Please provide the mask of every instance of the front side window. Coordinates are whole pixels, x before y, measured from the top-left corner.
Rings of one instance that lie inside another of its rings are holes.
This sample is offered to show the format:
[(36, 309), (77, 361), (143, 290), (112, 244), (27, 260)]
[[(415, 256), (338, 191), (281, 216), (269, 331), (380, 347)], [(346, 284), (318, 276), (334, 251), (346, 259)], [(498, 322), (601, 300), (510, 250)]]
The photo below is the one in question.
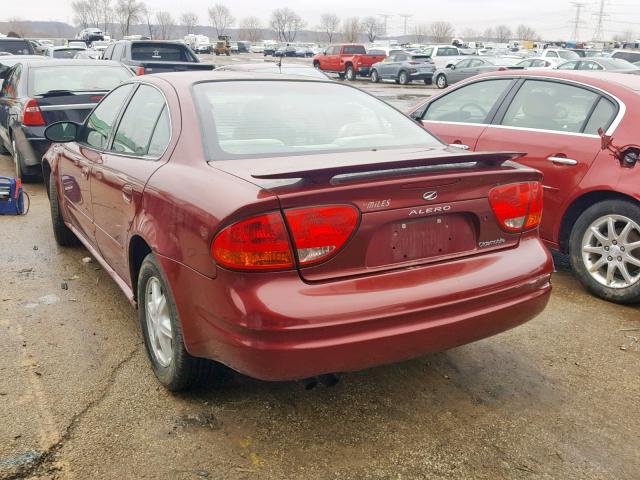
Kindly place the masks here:
[(468, 68), (470, 66), (471, 60), (464, 60), (460, 62), (459, 62), (456, 64), (455, 65), (456, 69)]
[(582, 61), (584, 62), (580, 62), (579, 69), (580, 70), (603, 70), (603, 68), (595, 62), (586, 62)]
[(385, 103), (359, 90), (332, 82), (294, 81), (235, 81), (231, 82), (205, 82), (194, 85), (195, 103), (198, 107), (203, 141), (209, 159), (224, 159), (254, 156), (294, 155), (308, 153), (383, 149), (388, 148), (441, 146), (440, 142), (425, 130), (401, 113)]
[(503, 119), (502, 125), (508, 126), (565, 132), (580, 133), (583, 126), (593, 106), (599, 95), (587, 89), (558, 82), (534, 80), (526, 80), (513, 99)]
[(558, 70), (574, 70), (578, 62), (574, 62), (576, 61), (572, 62), (566, 62), (558, 66)]
[(104, 98), (100, 104), (96, 107), (86, 120), (85, 124), (81, 130), (78, 141), (100, 150), (106, 148), (108, 139), (112, 128), (124, 102), (133, 88), (133, 84), (127, 84), (116, 89)]
[(141, 85), (134, 94), (127, 107), (117, 128), (111, 149), (115, 152), (130, 155), (142, 156), (147, 154), (152, 135), (165, 104), (164, 97), (156, 88), (146, 85)]
[(511, 83), (511, 79), (499, 79), (476, 82), (457, 89), (433, 101), (429, 106), (423, 119), (433, 121), (441, 121), (482, 124), (486, 122), (487, 116), (505, 90)]

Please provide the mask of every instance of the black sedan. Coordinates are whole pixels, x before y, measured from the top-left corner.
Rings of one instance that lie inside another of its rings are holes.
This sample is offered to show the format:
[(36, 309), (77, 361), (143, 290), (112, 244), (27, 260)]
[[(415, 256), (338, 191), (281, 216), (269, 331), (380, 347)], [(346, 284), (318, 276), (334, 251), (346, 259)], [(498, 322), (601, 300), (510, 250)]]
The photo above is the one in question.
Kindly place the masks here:
[(16, 176), (28, 181), (41, 176), (41, 157), (48, 148), (50, 143), (44, 136), (44, 129), (51, 123), (61, 121), (83, 122), (87, 115), (106, 93), (125, 80), (133, 76), (131, 70), (116, 62), (88, 60), (25, 60), (0, 73), (4, 79), (0, 92), (0, 153), (9, 152), (12, 156), (16, 167)]

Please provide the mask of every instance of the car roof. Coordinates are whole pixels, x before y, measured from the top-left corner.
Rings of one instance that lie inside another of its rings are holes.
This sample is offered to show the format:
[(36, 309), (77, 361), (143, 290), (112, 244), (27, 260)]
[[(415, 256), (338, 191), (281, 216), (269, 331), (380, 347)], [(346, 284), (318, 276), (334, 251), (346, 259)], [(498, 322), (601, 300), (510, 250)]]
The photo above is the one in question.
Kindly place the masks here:
[[(206, 71), (169, 72), (142, 76), (142, 78), (150, 83), (161, 84), (163, 80), (178, 88), (183, 88), (187, 89), (194, 84), (202, 82), (219, 81), (267, 81), (271, 80), (278, 81), (317, 82), (332, 84), (337, 84), (328, 78), (326, 79), (296, 75), (291, 75), (275, 73), (251, 72), (228, 70), (218, 72)], [(102, 63), (105, 61), (100, 60), (95, 62)]]
[(533, 77), (563, 79), (582, 83), (596, 87), (605, 90), (610, 90), (611, 85), (636, 92), (640, 92), (640, 76), (614, 72), (598, 71), (562, 70), (508, 70), (481, 74), (471, 78), (474, 80), (487, 77), (509, 77), (516, 78)]
[(60, 59), (50, 59), (42, 60), (28, 59), (20, 63), (36, 68), (52, 66), (118, 66), (127, 70), (129, 69), (121, 64), (121, 63), (109, 60)]
[(2, 42), (9, 41), (22, 42), (29, 41), (29, 39), (22, 38), (6, 37), (0, 37), (0, 41), (4, 41)]

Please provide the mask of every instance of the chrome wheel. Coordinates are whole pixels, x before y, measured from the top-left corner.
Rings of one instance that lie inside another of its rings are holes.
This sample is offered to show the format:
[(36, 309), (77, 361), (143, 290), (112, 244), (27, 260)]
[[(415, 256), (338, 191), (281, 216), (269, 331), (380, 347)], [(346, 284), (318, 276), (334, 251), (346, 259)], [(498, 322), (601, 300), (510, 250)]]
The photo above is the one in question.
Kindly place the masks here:
[(146, 292), (146, 320), (150, 349), (155, 359), (162, 367), (166, 367), (170, 365), (172, 360), (174, 344), (174, 337), (171, 322), (169, 307), (162, 285), (157, 277), (153, 276), (147, 281)]
[(582, 244), (582, 259), (589, 274), (600, 284), (610, 288), (619, 289), (630, 287), (640, 281), (640, 225), (629, 218), (621, 215), (606, 215), (595, 220), (584, 233)]
[(447, 81), (445, 76), (443, 75), (439, 75), (437, 78), (436, 83), (439, 88), (444, 89), (447, 85)]

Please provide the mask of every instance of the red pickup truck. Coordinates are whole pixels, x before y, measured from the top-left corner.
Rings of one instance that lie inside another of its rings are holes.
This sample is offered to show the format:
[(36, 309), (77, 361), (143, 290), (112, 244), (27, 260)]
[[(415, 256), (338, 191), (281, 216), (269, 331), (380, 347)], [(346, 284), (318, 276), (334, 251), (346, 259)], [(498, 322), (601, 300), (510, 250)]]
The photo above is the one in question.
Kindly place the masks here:
[(371, 55), (367, 54), (364, 46), (356, 44), (342, 44), (328, 47), (324, 52), (314, 56), (313, 61), (314, 67), (324, 71), (338, 73), (340, 77), (349, 80), (355, 80), (357, 76), (369, 76), (372, 65), (383, 60), (386, 55)]

